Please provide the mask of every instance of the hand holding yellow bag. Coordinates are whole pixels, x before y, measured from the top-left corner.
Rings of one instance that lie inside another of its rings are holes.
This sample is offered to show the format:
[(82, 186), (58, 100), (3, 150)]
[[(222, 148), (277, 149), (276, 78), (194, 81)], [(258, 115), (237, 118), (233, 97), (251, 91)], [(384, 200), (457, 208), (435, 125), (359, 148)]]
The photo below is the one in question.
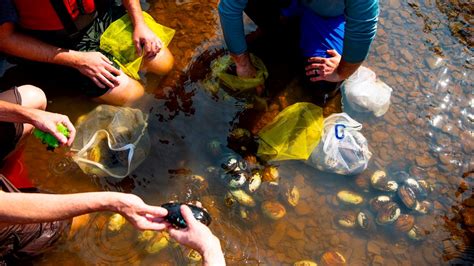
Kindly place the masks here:
[[(100, 49), (112, 55), (115, 61), (127, 75), (137, 80), (141, 80), (138, 74), (142, 61), (142, 56), (138, 56), (133, 41), (133, 26), (128, 14), (125, 14), (124, 16), (110, 24), (110, 26), (105, 30), (100, 39)], [(175, 30), (159, 24), (147, 13), (143, 12), (144, 21), (147, 25), (161, 40), (164, 46), (168, 46), (172, 39), (175, 33)]]

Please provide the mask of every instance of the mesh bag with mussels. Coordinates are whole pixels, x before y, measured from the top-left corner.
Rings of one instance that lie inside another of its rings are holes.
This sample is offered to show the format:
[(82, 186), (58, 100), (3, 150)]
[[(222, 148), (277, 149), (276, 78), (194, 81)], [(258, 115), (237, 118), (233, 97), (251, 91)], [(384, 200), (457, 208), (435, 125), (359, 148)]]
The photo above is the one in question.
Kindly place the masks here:
[(86, 174), (101, 177), (110, 176), (118, 178), (122, 178), (130, 174), (148, 155), (150, 144), (147, 128), (147, 116), (137, 109), (105, 105), (101, 105), (85, 116), (82, 117), (76, 127), (77, 131), (76, 137), (71, 150), (75, 152), (73, 159)]
[(324, 120), (324, 127), (323, 136), (317, 147), (310, 156), (307, 163), (323, 171), (345, 175), (358, 174), (365, 170), (372, 155), (368, 148), (368, 144), (366, 138), (359, 132), (363, 126), (344, 113), (339, 114), (333, 114)]

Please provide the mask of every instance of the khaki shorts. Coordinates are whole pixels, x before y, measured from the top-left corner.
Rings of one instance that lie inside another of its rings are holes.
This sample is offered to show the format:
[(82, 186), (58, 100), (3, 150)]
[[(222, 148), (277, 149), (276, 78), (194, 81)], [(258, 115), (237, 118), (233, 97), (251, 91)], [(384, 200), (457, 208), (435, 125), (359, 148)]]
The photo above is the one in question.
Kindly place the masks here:
[[(14, 150), (23, 133), (23, 123), (0, 122), (0, 167), (2, 167), (2, 163), (6, 156)], [(11, 89), (0, 93), (0, 100), (15, 104), (21, 105), (22, 103), (21, 95), (16, 87)]]
[[(10, 225), (4, 224), (0, 224), (0, 265), (4, 264), (21, 265), (23, 261), (39, 255), (51, 248), (64, 235), (64, 232), (68, 232), (71, 224), (71, 220), (64, 220), (45, 223), (29, 224), (16, 224)], [(0, 187), (3, 192), (0, 193), (21, 193), (3, 175), (0, 175)]]

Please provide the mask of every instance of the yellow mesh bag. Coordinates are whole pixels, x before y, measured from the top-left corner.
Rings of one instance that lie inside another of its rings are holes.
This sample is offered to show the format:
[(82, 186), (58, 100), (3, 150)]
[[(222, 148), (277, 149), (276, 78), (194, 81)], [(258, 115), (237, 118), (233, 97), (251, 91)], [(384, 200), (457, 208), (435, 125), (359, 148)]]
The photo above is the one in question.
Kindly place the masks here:
[(320, 141), (323, 128), (323, 112), (322, 108), (313, 104), (303, 102), (291, 105), (286, 108), (275, 117), (273, 121), (262, 129), (259, 133), (260, 140), (257, 155), (261, 158), (268, 161), (293, 160), (307, 160)]
[(216, 59), (211, 63), (212, 75), (213, 77), (217, 77), (224, 85), (231, 89), (235, 91), (239, 91), (251, 89), (263, 84), (268, 76), (268, 71), (262, 60), (250, 53), (250, 58), (252, 63), (256, 69), (257, 73), (255, 78), (242, 78), (227, 72), (228, 68), (234, 63), (230, 55), (225, 55)]
[[(140, 79), (138, 72), (140, 68), (142, 60), (142, 56), (138, 56), (133, 41), (133, 25), (127, 13), (124, 16), (110, 24), (108, 28), (105, 30), (100, 39), (100, 49), (114, 56), (114, 60), (121, 68), (124, 73), (137, 80)], [(143, 12), (144, 21), (147, 25), (160, 39), (163, 43), (164, 46), (168, 46), (174, 36), (175, 30), (159, 24), (147, 13)]]

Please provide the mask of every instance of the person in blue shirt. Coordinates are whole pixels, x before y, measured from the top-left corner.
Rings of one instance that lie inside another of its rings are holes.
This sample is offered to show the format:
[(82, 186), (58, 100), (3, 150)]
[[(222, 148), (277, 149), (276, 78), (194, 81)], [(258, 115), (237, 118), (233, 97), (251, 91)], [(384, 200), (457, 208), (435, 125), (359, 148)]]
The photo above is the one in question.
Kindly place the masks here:
[(379, 11), (378, 0), (282, 0), (276, 1), (254, 0), (220, 0), (218, 10), (226, 44), (236, 64), (237, 74), (242, 77), (251, 77), (255, 75), (255, 69), (251, 63), (249, 57), (244, 32), (244, 28), (242, 16), (244, 12), (260, 27), (275, 34), (280, 33), (274, 29), (279, 27), (278, 16), (298, 16), (300, 20), (299, 27), (300, 35), (299, 46), (305, 61), (305, 73), (307, 83), (311, 88), (334, 92), (342, 81), (354, 73), (366, 58), (371, 44), (376, 34)]

